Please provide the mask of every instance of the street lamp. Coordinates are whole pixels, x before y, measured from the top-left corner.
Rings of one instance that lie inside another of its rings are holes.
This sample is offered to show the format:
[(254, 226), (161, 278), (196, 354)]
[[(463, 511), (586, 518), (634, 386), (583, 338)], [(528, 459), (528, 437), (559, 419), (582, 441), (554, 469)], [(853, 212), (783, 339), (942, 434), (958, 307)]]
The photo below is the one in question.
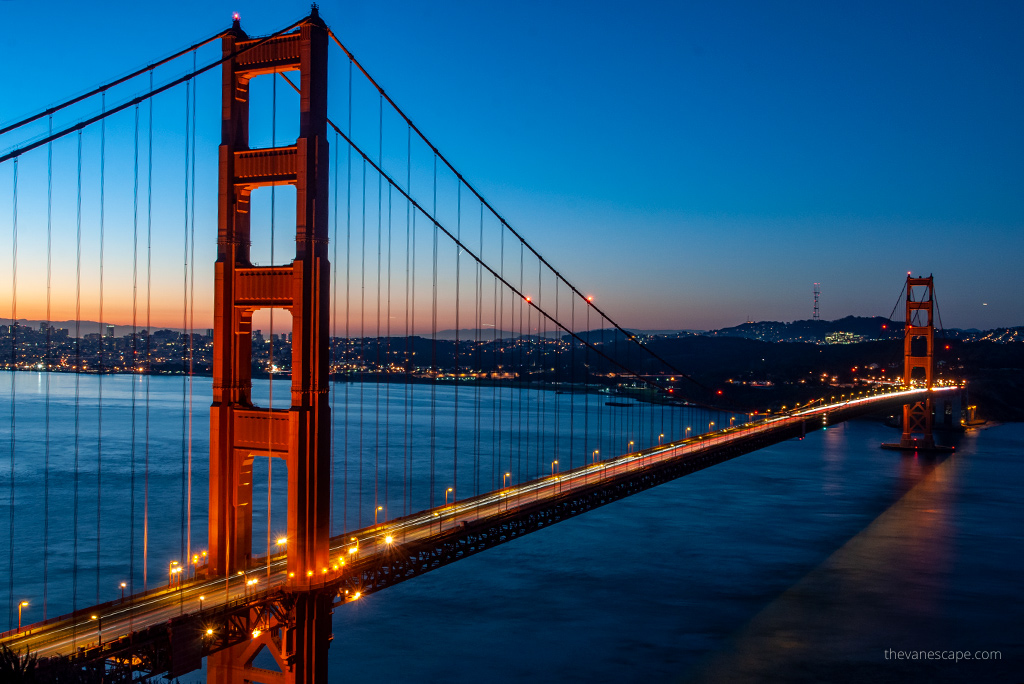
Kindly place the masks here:
[(203, 603), (206, 597), (202, 595), (198, 597), (199, 605), (199, 607), (200, 613), (203, 609)]
[(98, 645), (101, 646), (102, 644), (102, 617), (96, 614), (90, 616), (90, 620), (96, 620), (98, 625), (97, 630), (97, 635)]
[(553, 477), (555, 473), (555, 468), (558, 464), (558, 460), (554, 460), (551, 464), (551, 473)]
[(506, 472), (503, 477), (503, 481), (502, 488), (505, 488), (507, 478), (510, 477), (510, 473)]
[(125, 582), (121, 582), (119, 586), (120, 586), (121, 594), (121, 600), (123, 603), (124, 599), (124, 593), (126, 588), (126, 584)]
[(598, 455), (599, 455), (599, 450), (595, 449), (592, 454), (592, 461), (596, 463)]
[(171, 561), (169, 564), (169, 588), (173, 585), (174, 575), (180, 572), (180, 566), (178, 561)]
[(448, 497), (449, 493), (453, 493), (453, 489), (454, 488), (450, 487), (446, 489), (445, 494), (445, 506), (449, 505), (448, 504)]
[(660, 433), (662, 434), (659, 434), (659, 446), (661, 446), (663, 438), (664, 438), (664, 433)]
[(688, 437), (690, 432), (692, 428), (689, 425), (685, 430), (685, 436)]
[(17, 631), (20, 632), (22, 621), (22, 610), (29, 605), (29, 601), (21, 601), (18, 605), (18, 627)]

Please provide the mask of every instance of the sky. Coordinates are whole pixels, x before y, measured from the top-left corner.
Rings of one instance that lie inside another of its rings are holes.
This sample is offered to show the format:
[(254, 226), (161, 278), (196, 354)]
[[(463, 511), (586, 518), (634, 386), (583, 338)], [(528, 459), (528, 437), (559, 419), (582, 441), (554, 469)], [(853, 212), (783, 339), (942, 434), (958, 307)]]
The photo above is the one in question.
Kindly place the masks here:
[[(890, 315), (908, 273), (934, 274), (943, 325), (962, 328), (1024, 325), (1024, 280), (1019, 265), (1024, 249), (1024, 49), (1021, 30), (1024, 7), (1017, 3), (959, 3), (563, 2), (323, 2), (320, 14), (376, 79), (458, 169), (540, 253), (623, 325), (644, 329), (710, 329), (756, 320), (810, 319), (814, 283), (821, 283), (821, 317)], [(0, 23), (9, 28), (1, 42), (0, 123), (18, 119), (226, 29), (235, 10), (250, 35), (268, 34), (308, 14), (308, 2), (77, 3), (0, 0)], [(183, 316), (184, 280), (193, 277), (196, 327), (208, 325), (216, 223), (216, 149), (219, 139), (217, 71), (197, 83), (195, 210), (184, 200), (184, 89), (155, 104), (153, 255), (154, 321), (173, 326)], [(132, 226), (147, 224), (144, 198), (133, 212), (133, 111), (108, 120), (106, 169), (105, 315), (124, 324), (148, 270), (131, 268)], [(42, 149), (19, 162), (17, 316), (42, 319), (45, 303), (46, 154)], [(75, 318), (76, 143), (73, 136), (54, 146), (52, 320)], [(96, 319), (98, 192), (98, 132), (83, 133), (83, 318)], [(356, 84), (353, 137), (397, 176), (404, 173), (405, 130), (392, 121), (378, 131), (375, 95)], [(0, 311), (11, 309), (13, 174), (9, 161), (0, 166)], [(339, 50), (331, 49), (330, 115), (340, 122), (347, 116), (347, 64)], [(277, 140), (295, 136), (290, 95), (279, 84)], [(349, 264), (367, 254), (371, 278), (364, 326), (385, 283), (372, 271), (378, 252), (372, 241)], [(195, 211), (194, 277), (183, 273), (185, 214)], [(441, 207), (460, 229), (477, 226), (473, 206), (454, 214), (450, 182)], [(413, 195), (430, 203), (429, 160), (420, 159), (413, 178)], [(377, 179), (371, 177), (367, 202), (371, 237), (376, 238)], [(288, 190), (275, 190), (276, 224), (287, 225)], [(395, 206), (395, 246), (405, 240), (405, 205)], [(269, 142), (271, 127), (264, 117), (253, 121), (253, 139)], [(112, 103), (141, 92), (147, 83), (110, 93)], [(157, 72), (157, 83), (183, 73), (188, 63)], [(396, 247), (395, 288), (404, 276), (404, 253)], [(99, 110), (94, 101), (54, 126)], [(199, 66), (217, 56), (216, 45), (198, 53)], [(441, 327), (454, 324), (450, 306), (442, 302)], [(147, 108), (140, 109), (144, 171)], [(430, 254), (429, 236), (420, 231), (420, 254)], [(288, 244), (276, 231), (277, 263)], [(0, 154), (20, 141), (0, 136)], [(478, 246), (491, 255), (496, 243), (485, 237)], [(254, 84), (254, 103), (271, 95)], [(268, 190), (256, 202), (269, 215)]]

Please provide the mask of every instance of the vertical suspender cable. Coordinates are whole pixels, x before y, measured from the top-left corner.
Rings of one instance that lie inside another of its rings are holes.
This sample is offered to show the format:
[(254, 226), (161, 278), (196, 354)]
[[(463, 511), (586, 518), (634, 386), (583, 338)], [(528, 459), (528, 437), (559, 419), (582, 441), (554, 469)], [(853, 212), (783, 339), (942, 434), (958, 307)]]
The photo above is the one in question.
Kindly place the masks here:
[[(193, 78), (191, 82), (192, 91), (191, 106), (191, 123), (192, 135), (191, 140), (190, 191), (189, 198), (190, 204), (189, 271), (188, 378), (188, 436), (186, 553), (185, 558), (187, 568), (192, 561), (191, 547), (192, 497), (193, 404), (194, 384), (194, 345), (195, 331), (194, 327), (195, 231), (195, 180), (197, 128), (196, 123), (197, 89), (197, 79)], [(197, 54), (193, 50), (193, 71), (196, 71)]]
[(392, 240), (392, 189), (389, 183), (388, 190), (388, 222), (387, 279), (386, 335), (385, 360), (386, 378), (385, 389), (385, 434), (384, 457), (384, 521), (389, 518), (389, 473), (390, 439), (390, 382), (391, 352), (390, 348), (391, 342), (391, 284)]
[[(568, 449), (570, 461), (569, 465), (570, 471), (573, 467), (575, 454), (575, 416), (576, 398), (575, 383), (576, 367), (575, 363), (576, 357), (576, 341), (570, 336), (569, 372), (568, 375), (570, 386), (569, 431)], [(571, 315), (570, 331), (576, 334), (575, 311), (575, 297), (571, 297)], [(584, 454), (583, 464), (586, 465), (586, 457)]]
[(366, 378), (365, 373), (366, 368), (365, 303), (366, 232), (366, 164), (364, 159), (362, 166), (362, 192), (361, 196), (362, 224), (362, 238), (360, 274), (361, 282), (359, 365), (363, 372), (359, 390), (359, 465), (358, 488), (358, 526), (362, 528), (363, 502), (363, 464), (364, 402)]
[(335, 131), (333, 151), (334, 155), (334, 161), (332, 167), (334, 174), (332, 207), (333, 211), (333, 227), (331, 240), (333, 249), (331, 261), (332, 267), (331, 271), (332, 289), (331, 304), (332, 308), (329, 353), (329, 396), (331, 412), (330, 429), (330, 441), (331, 447), (329, 499), (330, 503), (329, 518), (329, 536), (334, 534), (333, 524), (335, 503), (334, 490), (335, 455), (336, 451), (335, 437), (336, 383), (334, 379), (337, 369), (337, 352), (335, 342), (337, 335), (337, 296), (338, 274), (338, 181), (339, 177), (338, 154), (338, 135)]
[(12, 234), (12, 284), (11, 307), (11, 380), (10, 403), (10, 467), (9, 490), (9, 544), (8, 567), (9, 613), (8, 628), (13, 624), (14, 593), (14, 569), (13, 565), (14, 553), (15, 522), (14, 518), (15, 506), (15, 488), (16, 406), (17, 341), (17, 265), (18, 219), (17, 203), (18, 193), (18, 158), (15, 158), (13, 164), (13, 211)]
[[(347, 181), (346, 185), (347, 195), (346, 226), (346, 266), (345, 275), (346, 283), (345, 294), (346, 298), (345, 315), (344, 365), (346, 373), (345, 385), (343, 449), (343, 531), (347, 532), (348, 498), (349, 429), (349, 411), (350, 379), (352, 375), (350, 318), (351, 290), (351, 229), (352, 207), (352, 147), (347, 145)], [(348, 134), (352, 136), (352, 64), (350, 60), (349, 65), (348, 94)]]
[[(456, 503), (458, 492), (458, 462), (459, 410), (459, 355), (460, 335), (459, 331), (460, 319), (460, 280), (461, 273), (460, 262), (461, 248), (455, 244), (456, 253), (455, 296), (455, 333), (454, 356), (454, 417), (453, 440), (453, 482), (452, 503)], [(461, 182), (457, 187), (457, 239), (461, 240)]]
[[(47, 619), (48, 605), (49, 505), (50, 420), (50, 376), (51, 332), (52, 328), (51, 319), (52, 249), (52, 142), (47, 147), (47, 247), (46, 288), (46, 323), (45, 396), (44, 421), (45, 425), (44, 450), (44, 498), (43, 502), (44, 514), (43, 549), (43, 620)], [(48, 133), (52, 135), (52, 114), (48, 119)]]
[[(106, 370), (105, 348), (106, 340), (103, 311), (104, 297), (105, 209), (105, 128), (106, 118), (101, 120), (100, 165), (99, 228), (99, 301), (100, 353), (98, 383), (97, 417), (96, 508), (96, 557), (95, 602), (98, 606), (100, 601), (101, 527), (103, 428), (103, 381)], [(105, 109), (105, 92), (102, 98), (102, 109)]]
[(133, 261), (132, 284), (132, 329), (131, 346), (131, 428), (130, 457), (130, 485), (128, 571), (128, 582), (133, 588), (135, 549), (135, 517), (136, 445), (137, 361), (137, 336), (138, 332), (137, 319), (138, 297), (138, 216), (139, 194), (139, 106), (135, 105), (134, 164), (133, 223)]
[[(143, 562), (142, 575), (144, 592), (148, 587), (149, 495), (150, 402), (150, 385), (152, 353), (151, 347), (152, 255), (152, 175), (153, 135), (153, 101), (150, 97), (149, 102), (147, 194), (147, 264), (146, 319), (146, 367), (145, 390), (145, 465), (143, 519)], [(150, 71), (150, 92), (153, 88), (153, 75)]]
[[(412, 210), (411, 203), (407, 201), (407, 229), (409, 233), (407, 239), (408, 286), (409, 292), (407, 307), (407, 351), (406, 361), (409, 375), (415, 370), (415, 342), (413, 338), (415, 334), (415, 291), (416, 217)], [(413, 455), (412, 438), (414, 427), (415, 385), (411, 382), (407, 383), (408, 396), (408, 429), (405, 445), (408, 467), (405, 481), (408, 488), (408, 513), (414, 512), (413, 503)], [(407, 191), (411, 194), (411, 129), (407, 128)], [(407, 352), (411, 350), (411, 355)]]
[[(438, 370), (437, 355), (437, 267), (438, 230), (435, 222), (432, 233), (432, 316), (431, 339), (431, 389), (430, 412), (430, 448), (429, 452), (430, 470), (430, 491), (429, 500), (430, 508), (434, 508), (435, 485), (436, 423), (436, 390)], [(437, 205), (437, 160), (435, 155), (433, 161), (433, 212), (436, 217)]]
[[(380, 430), (380, 410), (381, 334), (381, 270), (382, 248), (382, 177), (378, 172), (378, 180), (377, 197), (378, 201), (377, 214), (377, 263), (376, 286), (377, 290), (376, 303), (376, 326), (375, 349), (376, 381), (374, 385), (375, 415), (374, 430), (374, 517), (376, 522), (379, 503)], [(379, 134), (378, 167), (382, 169), (382, 98), (379, 98)]]
[[(522, 467), (522, 455), (523, 443), (522, 436), (524, 396), (527, 384), (521, 380), (516, 394), (518, 419), (516, 423), (519, 428), (519, 437), (516, 441), (517, 449), (517, 482), (523, 482)], [(523, 328), (523, 300), (518, 297), (514, 299), (519, 309), (519, 336), (517, 340), (517, 346), (519, 350), (519, 362), (516, 368), (525, 369), (524, 356), (526, 349), (527, 340), (524, 335)], [(522, 242), (520, 245), (520, 271), (519, 286), (520, 292), (524, 292), (524, 255)], [(529, 410), (527, 406), (527, 423), (529, 418)], [(527, 430), (527, 439), (529, 434)]]
[(183, 339), (188, 327), (188, 298), (189, 234), (188, 228), (189, 188), (189, 176), (190, 148), (189, 143), (191, 134), (190, 123), (190, 84), (186, 81), (185, 96), (185, 144), (184, 189), (183, 265), (182, 334), (182, 374), (183, 380), (182, 387), (181, 416), (182, 420), (181, 433), (181, 488), (180, 511), (179, 557), (184, 557), (186, 545), (187, 491), (187, 441), (188, 437), (187, 392), (188, 379), (187, 374), (187, 347)]
[[(82, 369), (81, 330), (81, 249), (82, 245), (81, 224), (81, 194), (82, 132), (79, 130), (77, 144), (77, 193), (76, 234), (76, 268), (75, 377), (74, 432), (73, 529), (72, 613), (77, 609), (78, 542), (79, 493), (80, 421), (80, 381)], [(76, 634), (73, 630), (72, 641), (74, 647)]]
[[(479, 495), (480, 491), (480, 435), (481, 425), (480, 402), (480, 376), (479, 372), (481, 368), (480, 355), (480, 331), (482, 323), (481, 318), (481, 267), (478, 261), (476, 265), (474, 318), (475, 324), (473, 363), (471, 370), (474, 376), (474, 496)], [(483, 241), (483, 209), (481, 204), (480, 211), (479, 246), (481, 260), (483, 257), (484, 250)]]
[[(267, 483), (266, 561), (267, 580), (269, 585), (271, 571), (270, 567), (271, 547), (272, 481), (273, 459), (269, 454), (271, 445), (271, 434), (268, 430)], [(272, 306), (269, 311), (270, 339), (267, 370), (269, 379), (268, 386), (269, 398), (268, 402), (270, 410), (273, 411), (274, 365), (274, 351), (273, 347), (274, 329), (274, 309)], [(271, 185), (270, 249), (270, 262), (271, 266), (275, 265), (276, 190), (276, 185)], [(276, 97), (277, 81), (275, 72), (272, 82), (272, 147), (276, 147), (276, 115), (277, 101)]]
[[(413, 386), (411, 380), (412, 362), (410, 352), (411, 339), (410, 334), (410, 249), (411, 227), (410, 222), (411, 204), (406, 200), (406, 241), (405, 258), (406, 262), (404, 327), (405, 347), (403, 360), (405, 373), (403, 419), (403, 472), (402, 515), (405, 516), (409, 511), (407, 504), (409, 500), (409, 489), (411, 473), (409, 467), (411, 463), (409, 459), (411, 423), (410, 404), (411, 394)], [(406, 190), (411, 196), (411, 130), (407, 125), (407, 177)]]

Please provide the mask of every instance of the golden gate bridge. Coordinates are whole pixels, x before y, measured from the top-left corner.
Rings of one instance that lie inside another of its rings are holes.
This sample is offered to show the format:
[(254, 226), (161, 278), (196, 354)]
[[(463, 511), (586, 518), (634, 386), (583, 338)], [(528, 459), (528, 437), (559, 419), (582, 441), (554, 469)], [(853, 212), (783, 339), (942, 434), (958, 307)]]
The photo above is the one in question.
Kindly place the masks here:
[[(206, 664), (209, 682), (326, 682), (332, 611), (367, 595), (594, 508), (757, 449), (879, 409), (905, 405), (903, 448), (930, 448), (934, 396), (959, 390), (933, 380), (932, 280), (908, 277), (904, 382), (765, 413), (728, 408), (718, 393), (681, 372), (557, 271), (466, 179), (390, 97), (320, 17), (315, 4), (310, 15), (266, 37), (249, 37), (236, 19), (229, 29), (82, 95), (0, 128), (11, 144), (0, 158), (11, 187), (11, 322), (4, 334), (9, 371), (44, 370), (42, 421), (19, 414), (18, 382), (11, 380), (7, 498), (8, 648), (111, 681), (180, 676)], [(196, 198), (204, 194), (198, 107), (200, 78), (221, 74), (215, 241)], [(151, 428), (171, 414), (150, 402), (150, 378), (163, 369), (181, 375), (180, 450), (151, 438)], [(154, 465), (180, 456), (180, 540), (176, 550), (150, 537), (160, 492), (172, 478)], [(22, 623), (24, 585), (41, 580), (42, 592), (71, 575), (71, 601), (43, 599), (42, 618)], [(103, 377), (113, 371), (139, 378), (119, 398), (129, 420), (104, 426)], [(51, 378), (60, 370), (73, 376), (73, 427), (51, 425)], [(105, 477), (130, 491), (128, 505), (113, 521), (102, 503)], [(329, 107), (331, 50), (343, 57), (342, 107)], [(274, 473), (286, 482), (286, 530), (273, 529)], [(26, 467), (42, 485), (42, 505), (17, 498)], [(197, 259), (216, 244), (211, 284), (196, 283)], [(195, 438), (207, 425), (193, 421), (193, 407), (211, 400), (208, 449)], [(62, 124), (64, 113), (98, 97), (101, 111)], [(50, 487), (71, 476), (71, 500), (57, 500)], [(113, 444), (127, 432), (127, 463), (112, 459)], [(221, 55), (199, 66), (197, 54), (219, 40)], [(18, 323), (26, 311), (43, 317), (37, 334)], [(51, 551), (71, 539), (71, 561), (50, 560)], [(118, 88), (142, 80), (144, 92), (116, 99)], [(109, 323), (130, 321), (130, 333), (117, 340)], [(254, 664), (261, 651), (272, 655), (276, 671)], [(26, 527), (39, 554), (20, 552)], [(57, 460), (73, 452), (73, 472), (57, 469)], [(103, 549), (104, 534), (115, 529), (118, 549)], [(74, 306), (67, 332), (52, 325)], [(171, 134), (157, 124), (177, 119), (181, 130)], [(111, 552), (119, 555), (116, 571), (102, 566)], [(171, 325), (181, 331), (160, 337), (153, 328)], [(207, 459), (208, 484), (193, 478)], [(196, 320), (214, 322), (206, 335), (197, 332)], [(195, 378), (209, 371), (209, 396)], [(250, 105), (269, 101), (269, 116)], [(81, 384), (95, 373), (96, 391)], [(195, 523), (206, 517), (205, 540)]]

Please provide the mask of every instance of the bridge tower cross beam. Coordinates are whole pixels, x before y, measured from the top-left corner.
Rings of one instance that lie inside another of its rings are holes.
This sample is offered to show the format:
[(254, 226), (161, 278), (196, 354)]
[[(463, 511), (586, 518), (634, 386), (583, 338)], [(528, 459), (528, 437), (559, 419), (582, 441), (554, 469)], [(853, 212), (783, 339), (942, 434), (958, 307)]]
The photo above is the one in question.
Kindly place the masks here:
[[(330, 482), (329, 329), (328, 197), (329, 151), (326, 134), (328, 34), (314, 7), (312, 14), (293, 31), (262, 41), (249, 39), (237, 22), (223, 38), (222, 100), (222, 143), (219, 149), (218, 248), (215, 270), (213, 393), (211, 412), (209, 518), (209, 567), (212, 574), (223, 576), (248, 568), (252, 559), (252, 462), (255, 457), (284, 458), (288, 471), (288, 554), (289, 588), (301, 591), (310, 573), (318, 574), (329, 565)], [(259, 407), (252, 401), (252, 315), (260, 308), (283, 308), (292, 313), (292, 372), (290, 409)], [(252, 77), (298, 70), (300, 87), (299, 134), (295, 144), (263, 149), (249, 148), (249, 84)], [(284, 184), (296, 186), (296, 219), (295, 258), (287, 265), (254, 266), (250, 257), (250, 195), (255, 188)]]
[[(904, 365), (903, 384), (908, 387), (923, 380), (926, 390), (932, 390), (934, 378), (934, 303), (933, 276), (923, 277), (913, 277), (908, 273), (906, 287), (906, 324), (904, 344)], [(903, 430), (900, 445), (903, 449), (918, 446), (929, 449), (934, 447), (933, 428), (934, 416), (933, 401), (930, 392), (923, 400), (903, 405)], [(920, 298), (915, 298), (915, 288), (919, 288)], [(923, 378), (914, 372), (919, 370), (923, 371)], [(925, 342), (922, 351), (920, 339)]]

